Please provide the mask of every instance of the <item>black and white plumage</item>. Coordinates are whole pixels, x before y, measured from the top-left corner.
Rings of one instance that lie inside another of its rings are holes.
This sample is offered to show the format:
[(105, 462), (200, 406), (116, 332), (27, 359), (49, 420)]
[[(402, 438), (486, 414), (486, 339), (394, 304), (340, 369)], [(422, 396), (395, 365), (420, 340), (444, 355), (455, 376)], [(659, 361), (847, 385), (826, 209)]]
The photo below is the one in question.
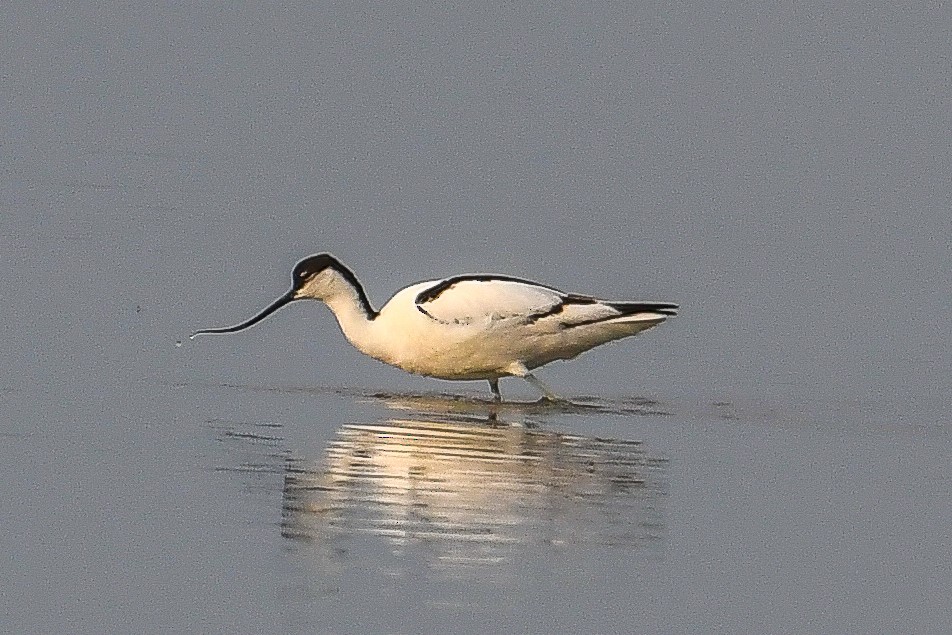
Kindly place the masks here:
[(255, 317), (233, 327), (200, 330), (194, 334), (236, 332), (257, 323), (281, 307), (295, 300), (311, 299), (324, 301), (335, 315), (345, 337), (363, 353), (411, 373), (451, 380), (487, 380), (497, 401), (500, 397), (498, 379), (507, 376), (523, 377), (552, 399), (556, 396), (530, 372), (557, 359), (570, 359), (600, 344), (638, 334), (677, 314), (678, 305), (665, 302), (614, 302), (562, 291), (530, 281), (501, 275), (470, 274), (412, 284), (397, 292), (378, 312), (373, 309), (355, 275), (331, 254), (319, 254), (301, 260), (293, 269), (291, 289)]

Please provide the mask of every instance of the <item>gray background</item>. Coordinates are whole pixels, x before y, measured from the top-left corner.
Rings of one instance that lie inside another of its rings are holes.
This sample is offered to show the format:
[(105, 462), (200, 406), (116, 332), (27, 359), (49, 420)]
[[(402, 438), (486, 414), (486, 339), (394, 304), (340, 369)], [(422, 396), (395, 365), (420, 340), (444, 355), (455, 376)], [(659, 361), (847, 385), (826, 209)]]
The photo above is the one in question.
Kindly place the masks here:
[[(0, 547), (15, 569), (1, 585), (6, 629), (21, 632), (68, 625), (73, 631), (272, 630), (274, 613), (285, 617), (281, 630), (348, 632), (346, 608), (329, 618), (300, 596), (256, 594), (276, 580), (320, 579), (318, 572), (288, 573), (286, 546), (274, 535), (272, 498), (236, 501), (249, 483), (219, 476), (230, 462), (209, 420), (275, 420), (317, 459), (336, 426), (349, 417), (375, 418), (346, 399), (273, 391), (289, 387), (340, 387), (390, 391), (485, 390), (412, 377), (358, 356), (318, 305), (292, 306), (243, 336), (174, 344), (196, 328), (235, 324), (286, 290), (294, 261), (313, 252), (332, 251), (357, 272), (376, 307), (405, 283), (455, 273), (487, 270), (528, 277), (569, 290), (617, 298), (680, 301), (683, 316), (648, 334), (539, 373), (564, 394), (661, 398), (676, 420), (551, 419), (551, 427), (646, 440), (672, 461), (666, 558), (629, 578), (596, 584), (576, 628), (662, 631), (865, 630), (937, 632), (948, 621), (949, 582), (948, 393), (952, 362), (948, 301), (952, 256), (949, 14), (938, 8), (871, 5), (752, 8), (720, 3), (697, 6), (667, 3), (513, 6), (330, 5), (153, 7), (114, 3), (6, 4), (0, 11), (0, 339), (4, 527)], [(481, 615), (449, 616), (435, 607), (430, 621), (380, 622), (364, 630), (439, 630), (443, 622), (478, 632)], [(764, 610), (764, 578), (810, 592)], [(777, 486), (768, 527), (750, 497), (764, 481)], [(842, 569), (815, 577), (803, 554), (841, 558)], [(579, 559), (592, 571), (611, 571), (619, 555), (608, 551)], [(652, 596), (636, 609), (606, 608), (638, 587)], [(705, 496), (732, 487), (754, 488), (709, 508)], [(530, 611), (512, 629), (572, 626), (572, 621), (535, 622)], [(793, 486), (807, 464), (816, 468), (802, 490)], [(817, 503), (827, 531), (810, 534)], [(716, 401), (736, 411), (727, 422), (714, 414)], [(532, 394), (512, 380), (502, 384), (508, 395)], [(806, 621), (805, 610), (820, 605), (817, 622)], [(172, 578), (182, 591), (162, 596)], [(727, 553), (726, 570), (709, 564)], [(868, 542), (844, 538), (866, 530)]]

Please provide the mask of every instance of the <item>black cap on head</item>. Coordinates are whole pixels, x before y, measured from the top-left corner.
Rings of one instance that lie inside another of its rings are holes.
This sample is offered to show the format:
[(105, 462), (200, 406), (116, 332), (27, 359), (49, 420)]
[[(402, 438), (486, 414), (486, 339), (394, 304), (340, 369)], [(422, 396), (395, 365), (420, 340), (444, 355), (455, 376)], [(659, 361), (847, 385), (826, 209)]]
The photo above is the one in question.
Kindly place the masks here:
[(359, 303), (369, 319), (376, 319), (377, 313), (370, 304), (362, 286), (352, 271), (331, 254), (327, 253), (322, 253), (309, 256), (296, 263), (292, 273), (292, 292), (299, 290), (305, 285), (316, 275), (327, 269), (332, 269), (342, 277), (357, 293)]
[(295, 288), (302, 286), (308, 279), (329, 267), (339, 270), (343, 268), (340, 262), (333, 256), (327, 253), (323, 253), (310, 256), (303, 259), (296, 264), (292, 273), (292, 283)]

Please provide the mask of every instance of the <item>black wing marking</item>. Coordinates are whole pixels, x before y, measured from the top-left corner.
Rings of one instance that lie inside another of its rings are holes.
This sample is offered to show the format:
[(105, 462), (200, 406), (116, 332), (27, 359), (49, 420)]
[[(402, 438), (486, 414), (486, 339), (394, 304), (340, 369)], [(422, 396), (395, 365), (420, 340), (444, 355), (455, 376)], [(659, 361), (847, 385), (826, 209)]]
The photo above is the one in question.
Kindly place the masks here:
[(556, 289), (520, 278), (493, 274), (467, 274), (433, 282), (416, 294), (414, 301), (417, 309), (432, 319), (445, 324), (469, 324), (476, 320), (497, 320), (521, 317), (524, 321), (537, 314), (548, 312), (561, 303), (567, 295)]
[(445, 279), (419, 293), (415, 299), (415, 304), (420, 305), (435, 300), (443, 293), (459, 283), (466, 281), (488, 282), (497, 281), (519, 283), (537, 287), (563, 295), (566, 295), (558, 289), (529, 280), (510, 276), (494, 274), (464, 274)]

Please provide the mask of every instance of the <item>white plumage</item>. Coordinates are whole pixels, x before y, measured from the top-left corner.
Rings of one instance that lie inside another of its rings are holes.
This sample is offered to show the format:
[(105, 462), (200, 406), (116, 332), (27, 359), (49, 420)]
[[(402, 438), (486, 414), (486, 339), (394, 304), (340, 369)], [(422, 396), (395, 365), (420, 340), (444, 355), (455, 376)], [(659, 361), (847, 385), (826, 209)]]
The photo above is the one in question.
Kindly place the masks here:
[(201, 330), (195, 333), (231, 333), (252, 326), (286, 304), (296, 300), (312, 299), (324, 301), (333, 311), (345, 336), (355, 347), (369, 356), (412, 373), (450, 380), (488, 380), (495, 398), (500, 399), (498, 379), (505, 376), (522, 376), (553, 400), (556, 396), (530, 372), (534, 369), (557, 359), (570, 359), (600, 344), (636, 334), (657, 325), (677, 313), (677, 304), (658, 302), (613, 302), (565, 292), (527, 280), (490, 274), (471, 274), (418, 283), (398, 291), (378, 312), (373, 309), (355, 275), (330, 254), (320, 254), (304, 259), (294, 267), (292, 289), (256, 316), (234, 327)]

